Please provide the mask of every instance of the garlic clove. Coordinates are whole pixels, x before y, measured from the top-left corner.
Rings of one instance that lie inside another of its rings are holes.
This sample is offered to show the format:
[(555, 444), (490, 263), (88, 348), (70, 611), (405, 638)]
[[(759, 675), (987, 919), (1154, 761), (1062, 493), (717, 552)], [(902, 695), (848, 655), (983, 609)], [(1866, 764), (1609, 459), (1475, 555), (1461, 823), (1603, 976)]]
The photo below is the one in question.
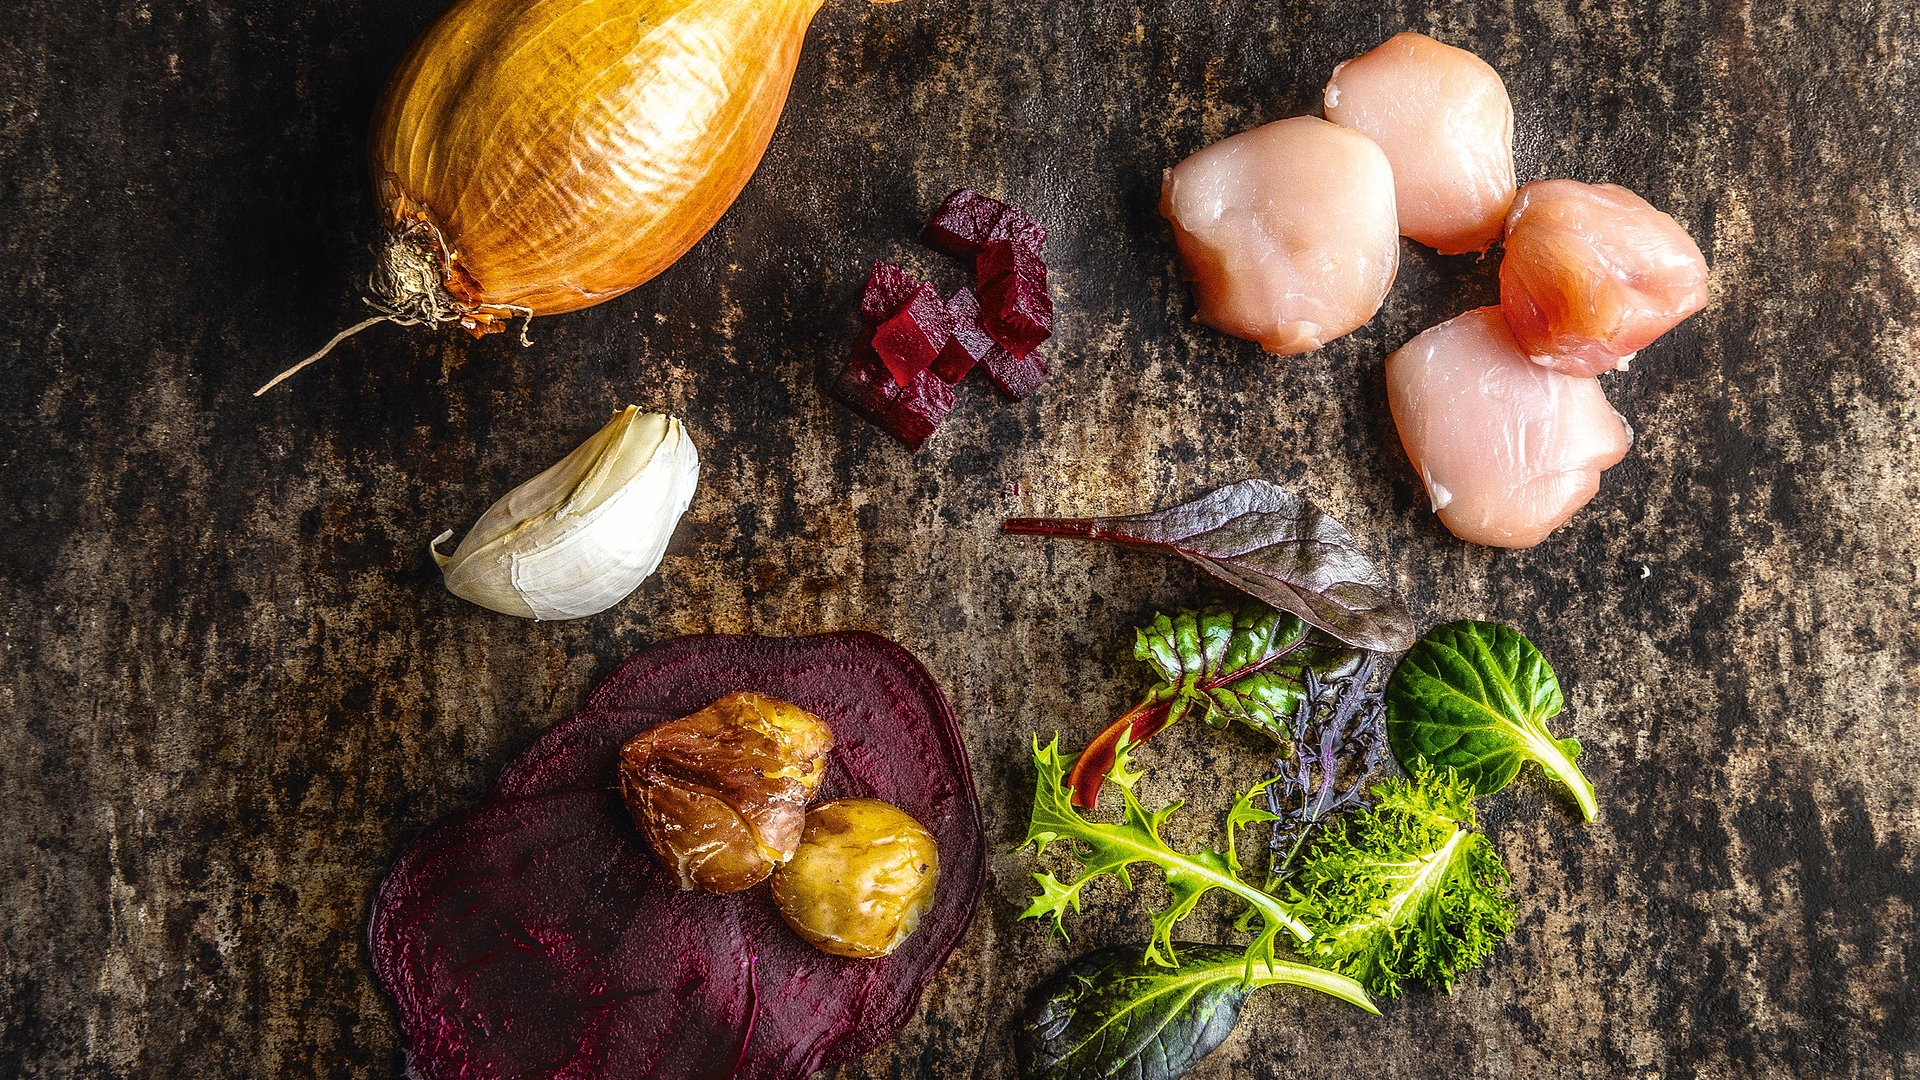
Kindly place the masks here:
[(629, 406), (571, 454), (495, 502), (480, 518), (449, 557), (437, 548), (453, 535), (449, 529), (429, 544), (449, 591), (494, 611), (539, 620), (562, 620), (594, 614), (618, 603), (657, 568), (675, 525), (690, 503), (698, 478), (698, 453), (680, 420)]

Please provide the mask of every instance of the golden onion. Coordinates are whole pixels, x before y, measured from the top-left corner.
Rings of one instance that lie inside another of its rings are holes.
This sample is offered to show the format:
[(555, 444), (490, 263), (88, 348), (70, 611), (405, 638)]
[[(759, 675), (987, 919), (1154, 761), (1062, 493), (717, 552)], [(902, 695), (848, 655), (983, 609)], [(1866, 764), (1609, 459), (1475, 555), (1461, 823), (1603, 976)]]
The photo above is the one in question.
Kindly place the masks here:
[(380, 314), (347, 331), (261, 391), (317, 359), (346, 336), (383, 320), (410, 325), (456, 322), (476, 335), (502, 330), (511, 319), (577, 310), (615, 297), (655, 277), (701, 238), (732, 203), (758, 164), (781, 114), (806, 30), (823, 0), (459, 0), (409, 50), (385, 91), (370, 140), (371, 169), (388, 234), (369, 280), (370, 302)]

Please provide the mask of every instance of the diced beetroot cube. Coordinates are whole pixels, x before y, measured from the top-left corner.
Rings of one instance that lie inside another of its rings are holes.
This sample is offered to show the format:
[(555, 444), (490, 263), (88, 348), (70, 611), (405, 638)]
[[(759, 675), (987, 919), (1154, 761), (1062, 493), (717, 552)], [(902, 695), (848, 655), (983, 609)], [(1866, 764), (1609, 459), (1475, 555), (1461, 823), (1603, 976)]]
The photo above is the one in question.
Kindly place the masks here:
[(1037, 258), (1040, 250), (1049, 237), (1049, 229), (1017, 207), (1008, 206), (988, 234), (987, 241), (1009, 240), (1030, 250)]
[(1026, 276), (1044, 286), (1047, 276), (1047, 267), (1036, 250), (1008, 239), (998, 239), (986, 245), (975, 259), (976, 279), (984, 294), (986, 287), (1010, 275)]
[(876, 324), (883, 322), (900, 310), (913, 296), (920, 283), (899, 266), (876, 259), (862, 296), (861, 313), (868, 322)]
[(1048, 291), (1045, 266), (1036, 253), (1013, 241), (1001, 240), (989, 244), (976, 260), (984, 327), (995, 340), (1015, 357), (1025, 357), (1051, 336), (1054, 324), (1053, 305)]
[(903, 391), (871, 348), (872, 331), (866, 331), (855, 345), (848, 363), (832, 388), (833, 396), (872, 419), (880, 422)]
[(981, 314), (979, 302), (971, 290), (962, 288), (946, 302), (953, 321), (952, 336), (930, 369), (937, 377), (951, 385), (957, 385), (974, 366), (996, 347), (980, 322)]
[(873, 347), (901, 387), (913, 384), (914, 378), (932, 365), (952, 334), (953, 319), (946, 305), (931, 285), (921, 283), (905, 305), (879, 325), (874, 332)]
[(942, 203), (922, 234), (922, 242), (928, 246), (963, 259), (973, 258), (992, 238), (993, 231), (1003, 214), (1011, 208), (1005, 203), (983, 196), (972, 190), (963, 188), (952, 192)]
[(895, 401), (881, 422), (912, 451), (920, 450), (953, 408), (955, 401), (954, 388), (923, 370)]
[(995, 348), (983, 359), (982, 366), (999, 390), (1013, 401), (1020, 401), (1031, 395), (1051, 374), (1043, 358), (1036, 352), (1017, 358), (1003, 349)]

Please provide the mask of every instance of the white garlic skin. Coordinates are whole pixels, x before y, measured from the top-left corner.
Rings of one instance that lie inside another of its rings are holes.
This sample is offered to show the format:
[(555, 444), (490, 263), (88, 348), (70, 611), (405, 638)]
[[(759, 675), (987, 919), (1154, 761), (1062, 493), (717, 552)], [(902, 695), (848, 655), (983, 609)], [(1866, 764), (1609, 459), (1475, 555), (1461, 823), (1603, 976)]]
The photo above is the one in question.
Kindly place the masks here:
[(595, 614), (621, 601), (658, 567), (673, 529), (691, 501), (698, 478), (698, 453), (680, 420), (629, 406), (566, 458), (496, 501), (468, 532), (450, 557), (436, 549), (454, 534), (449, 529), (429, 545), (451, 593), (494, 611), (537, 620), (565, 620)]

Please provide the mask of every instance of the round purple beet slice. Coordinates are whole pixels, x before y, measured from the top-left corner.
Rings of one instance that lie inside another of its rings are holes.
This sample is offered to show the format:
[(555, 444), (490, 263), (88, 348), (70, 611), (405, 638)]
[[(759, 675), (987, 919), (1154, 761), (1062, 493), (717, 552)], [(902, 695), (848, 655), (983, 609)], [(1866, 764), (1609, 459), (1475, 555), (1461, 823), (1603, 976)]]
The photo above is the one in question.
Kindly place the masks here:
[[(963, 743), (949, 705), (924, 669), (905, 651), (878, 635), (849, 632), (793, 639), (701, 635), (668, 642), (629, 659), (593, 692), (581, 713), (555, 726), (509, 764), (483, 806), (437, 827), (409, 846), (376, 898), (373, 934), (374, 967), (399, 1005), (417, 1075), (429, 1080), (490, 1076), (737, 1076), (754, 1080), (795, 1080), (845, 1061), (894, 1036), (912, 1013), (922, 989), (966, 930), (985, 882), (984, 838)], [(852, 960), (819, 953), (782, 922), (765, 885), (733, 895), (682, 892), (654, 860), (614, 791), (619, 746), (645, 727), (694, 712), (737, 690), (756, 690), (796, 703), (824, 719), (837, 739), (818, 799), (871, 796), (900, 806), (927, 827), (940, 846), (941, 868), (933, 906), (901, 950), (882, 960)]]
[(644, 1076), (727, 1077), (741, 1056), (748, 1019), (755, 1007), (753, 953), (736, 922), (708, 918), (646, 851), (634, 849), (620, 799), (609, 793), (573, 792), (487, 804), (438, 825), (404, 851), (375, 899), (370, 936), (373, 964), (395, 1002), (410, 1044), (410, 1074), (423, 1080), (535, 1076)]

